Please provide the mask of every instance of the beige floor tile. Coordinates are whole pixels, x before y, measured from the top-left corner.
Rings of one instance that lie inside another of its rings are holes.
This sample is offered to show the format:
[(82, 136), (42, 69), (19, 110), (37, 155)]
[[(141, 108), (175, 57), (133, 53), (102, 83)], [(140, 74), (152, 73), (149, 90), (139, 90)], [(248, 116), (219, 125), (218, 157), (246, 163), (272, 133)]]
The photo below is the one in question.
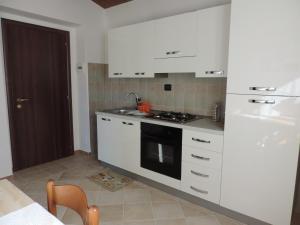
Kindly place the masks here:
[(151, 201), (155, 203), (156, 202), (177, 202), (177, 198), (174, 196), (173, 196), (161, 191), (153, 189), (153, 190), (150, 191), (151, 197)]
[(78, 185), (85, 191), (100, 191), (104, 189), (101, 187), (102, 186), (93, 182), (88, 179), (84, 178), (85, 179), (82, 179)]
[(124, 193), (124, 202), (127, 203), (141, 203), (150, 202), (151, 200), (151, 198), (150, 191), (146, 189), (131, 189), (129, 190), (125, 190)]
[(127, 221), (146, 220), (153, 219), (153, 215), (151, 205), (152, 204), (149, 203), (145, 204), (125, 204), (124, 207), (124, 220)]
[(74, 211), (70, 209), (67, 209), (61, 221), (65, 224), (80, 225), (82, 225), (82, 220), (80, 216)]
[(186, 218), (186, 225), (203, 225), (201, 224), (206, 225), (221, 225), (220, 223), (215, 216), (202, 216), (198, 217), (190, 217)]
[(176, 203), (153, 203), (152, 206), (153, 206), (153, 210), (154, 218), (157, 219), (171, 219), (184, 218), (184, 215), (182, 210), (180, 204)]
[(222, 225), (244, 225), (243, 223), (239, 222), (228, 217), (220, 214), (216, 214), (216, 216), (218, 220), (221, 224)]
[(120, 191), (113, 192), (107, 191), (100, 191), (98, 195), (98, 198), (96, 204), (99, 205), (110, 205), (123, 204), (124, 200), (124, 193), (121, 189)]
[(188, 217), (201, 216), (214, 214), (215, 213), (211, 211), (198, 205), (196, 205), (192, 203), (185, 201), (180, 200), (181, 207), (185, 216)]
[(172, 220), (160, 220), (156, 221), (156, 225), (186, 225), (185, 219), (176, 219)]
[(122, 221), (123, 219), (123, 205), (111, 205), (109, 206), (101, 206), (99, 207), (100, 213), (100, 218), (101, 222), (107, 222), (118, 221)]
[(153, 221), (138, 221), (128, 222), (124, 222), (124, 225), (156, 225), (155, 221), (151, 220)]

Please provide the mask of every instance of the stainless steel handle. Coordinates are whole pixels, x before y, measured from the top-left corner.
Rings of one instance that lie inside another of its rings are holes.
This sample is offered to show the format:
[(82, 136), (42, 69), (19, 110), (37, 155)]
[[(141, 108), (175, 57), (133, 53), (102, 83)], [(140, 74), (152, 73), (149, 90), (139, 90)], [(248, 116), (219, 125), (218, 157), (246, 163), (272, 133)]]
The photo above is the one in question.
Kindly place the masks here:
[(278, 89), (275, 87), (249, 87), (249, 90), (262, 91), (275, 91)]
[(32, 100), (29, 98), (18, 98), (17, 97), (16, 102), (20, 103)]
[(133, 123), (121, 122), (125, 125), (131, 125), (129, 126), (135, 125)]
[(177, 50), (178, 51), (172, 51), (171, 54), (177, 54), (181, 52)]
[(100, 118), (104, 121), (108, 121), (108, 122), (112, 120), (110, 119), (104, 118)]
[(209, 175), (204, 174), (191, 170), (190, 172), (195, 175), (206, 178), (209, 178)]
[(135, 75), (140, 75), (140, 73), (135, 73)]
[(222, 71), (206, 71), (205, 74), (210, 75), (224, 75), (224, 71), (220, 70)]
[(142, 72), (141, 75), (145, 75), (145, 72)]
[(192, 138), (193, 141), (204, 143), (210, 144), (211, 142), (212, 141), (208, 141), (196, 138)]
[(192, 154), (191, 155), (192, 157), (198, 159), (208, 161), (210, 160), (210, 158), (199, 156)]
[(192, 186), (190, 186), (191, 189), (199, 193), (204, 194), (208, 194), (208, 191), (201, 190)]
[(249, 103), (264, 104), (275, 104), (275, 100), (263, 100), (249, 99), (249, 101), (248, 99)]
[(137, 73), (139, 72), (135, 73), (135, 75), (145, 75), (145, 72)]
[(124, 73), (115, 73), (112, 75), (122, 75)]
[(172, 52), (166, 52), (167, 56), (168, 55), (172, 54)]

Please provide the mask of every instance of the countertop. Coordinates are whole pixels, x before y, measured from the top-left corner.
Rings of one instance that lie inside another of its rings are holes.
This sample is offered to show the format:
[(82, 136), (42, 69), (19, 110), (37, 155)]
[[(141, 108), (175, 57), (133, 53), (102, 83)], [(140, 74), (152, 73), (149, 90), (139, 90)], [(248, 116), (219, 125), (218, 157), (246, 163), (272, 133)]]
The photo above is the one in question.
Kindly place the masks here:
[(112, 117), (124, 119), (133, 121), (137, 121), (155, 124), (179, 128), (196, 131), (209, 133), (213, 134), (222, 135), (224, 134), (224, 125), (223, 123), (219, 123), (214, 121), (209, 118), (205, 117), (202, 119), (198, 119), (184, 124), (176, 123), (148, 118), (147, 118), (143, 116), (124, 115), (116, 113), (110, 112), (113, 110), (106, 110), (108, 111), (104, 111), (96, 112), (96, 115), (99, 115)]

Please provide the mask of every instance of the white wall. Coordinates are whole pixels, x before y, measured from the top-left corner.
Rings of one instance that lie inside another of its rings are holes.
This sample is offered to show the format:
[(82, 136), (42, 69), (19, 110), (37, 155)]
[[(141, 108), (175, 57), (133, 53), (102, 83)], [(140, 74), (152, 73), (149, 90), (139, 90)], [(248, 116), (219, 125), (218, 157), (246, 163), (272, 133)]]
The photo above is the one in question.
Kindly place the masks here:
[[(72, 86), (73, 108), (74, 141), (75, 149), (81, 149), (90, 152), (89, 123), (88, 79), (86, 70), (80, 71), (75, 70), (77, 63), (84, 65), (85, 69), (88, 62), (104, 63), (104, 35), (106, 28), (106, 23), (104, 10), (90, 0), (0, 0), (0, 5), (1, 17), (13, 19), (56, 28), (60, 29), (69, 30), (71, 34), (71, 53), (72, 75)], [(2, 127), (0, 131), (0, 177), (11, 175), (11, 154), (9, 133), (7, 109), (5, 80), (3, 68), (3, 60), (0, 54), (0, 123)]]

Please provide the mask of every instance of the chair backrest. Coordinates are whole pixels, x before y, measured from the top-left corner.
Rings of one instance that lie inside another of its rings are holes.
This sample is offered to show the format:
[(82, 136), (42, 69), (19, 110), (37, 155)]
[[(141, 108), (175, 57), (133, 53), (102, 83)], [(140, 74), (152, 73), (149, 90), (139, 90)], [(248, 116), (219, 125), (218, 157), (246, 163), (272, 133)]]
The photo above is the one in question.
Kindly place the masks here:
[(57, 212), (56, 205), (61, 205), (72, 209), (78, 213), (81, 217), (83, 221), (84, 225), (99, 225), (99, 209), (95, 206), (88, 206), (87, 198), (84, 192), (80, 187), (73, 185), (55, 185), (54, 180), (49, 180), (47, 184), (47, 192), (48, 208), (49, 212), (56, 216)]

